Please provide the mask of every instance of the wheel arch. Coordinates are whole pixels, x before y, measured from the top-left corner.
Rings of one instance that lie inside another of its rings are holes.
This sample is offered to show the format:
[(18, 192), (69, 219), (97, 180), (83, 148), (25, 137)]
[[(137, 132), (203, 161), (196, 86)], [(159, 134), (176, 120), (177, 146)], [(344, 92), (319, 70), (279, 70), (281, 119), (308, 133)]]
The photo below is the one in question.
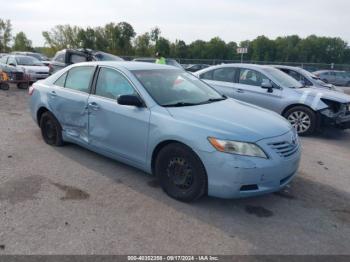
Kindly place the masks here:
[(294, 103), (289, 105), (285, 108), (284, 108), (281, 114), (283, 117), (287, 111), (294, 107), (300, 106), (303, 107), (307, 108), (311, 110), (317, 114), (317, 110), (316, 112), (314, 109), (307, 105), (300, 103)]
[(45, 107), (43, 106), (39, 108), (36, 115), (37, 123), (40, 127), (40, 122), (41, 118), (44, 113), (50, 111)]

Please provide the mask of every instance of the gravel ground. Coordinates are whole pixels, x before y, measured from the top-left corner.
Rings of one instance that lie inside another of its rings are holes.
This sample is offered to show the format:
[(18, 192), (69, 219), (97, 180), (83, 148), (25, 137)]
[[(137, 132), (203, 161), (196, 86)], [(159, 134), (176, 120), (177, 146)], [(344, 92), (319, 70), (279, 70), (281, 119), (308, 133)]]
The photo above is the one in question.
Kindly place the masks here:
[(350, 131), (329, 129), (314, 137), (302, 138), (303, 155), (299, 174), (289, 187), (282, 192), (261, 197), (237, 200), (224, 200), (206, 197), (192, 204), (184, 204), (168, 198), (162, 191), (152, 176), (74, 145), (57, 148), (47, 146), (42, 140), (39, 128), (30, 118), (27, 103), (28, 97), (25, 91), (13, 88), (9, 91), (0, 91), (0, 254), (274, 254), (350, 254), (349, 244), (350, 234)]

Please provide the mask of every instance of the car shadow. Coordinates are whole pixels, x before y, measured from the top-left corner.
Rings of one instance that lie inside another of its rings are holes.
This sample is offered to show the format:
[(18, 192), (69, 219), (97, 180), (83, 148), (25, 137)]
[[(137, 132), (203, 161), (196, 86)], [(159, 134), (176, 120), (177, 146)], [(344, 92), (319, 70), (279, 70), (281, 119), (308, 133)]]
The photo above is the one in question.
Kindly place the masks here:
[[(96, 172), (111, 179), (117, 184), (123, 184), (133, 190), (188, 216), (214, 227), (222, 232), (229, 238), (244, 239), (254, 246), (252, 252), (259, 254), (269, 252), (284, 254), (288, 253), (301, 254), (330, 252), (349, 253), (346, 243), (342, 238), (342, 234), (350, 233), (350, 194), (327, 185), (311, 180), (308, 175), (300, 171), (290, 186), (280, 192), (263, 196), (244, 199), (227, 200), (210, 197), (204, 197), (198, 201), (189, 204), (176, 201), (170, 198), (163, 192), (154, 176), (146, 174), (139, 170), (102, 156), (75, 145), (70, 144), (61, 148), (55, 148), (59, 153)], [(274, 247), (273, 238), (269, 239), (269, 235), (278, 235), (279, 245)]]

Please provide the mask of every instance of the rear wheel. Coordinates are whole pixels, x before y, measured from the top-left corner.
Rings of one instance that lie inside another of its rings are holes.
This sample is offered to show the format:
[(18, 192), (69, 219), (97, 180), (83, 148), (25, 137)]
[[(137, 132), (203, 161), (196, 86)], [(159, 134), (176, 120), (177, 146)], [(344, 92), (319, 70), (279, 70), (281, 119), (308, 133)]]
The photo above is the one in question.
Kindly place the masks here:
[(187, 202), (193, 201), (203, 196), (206, 192), (207, 178), (204, 166), (198, 156), (188, 147), (178, 143), (174, 143), (166, 146), (158, 153), (155, 165), (155, 171), (157, 178), (158, 178), (163, 189), (169, 196), (180, 201)]
[(0, 84), (0, 89), (3, 90), (9, 90), (10, 87), (8, 83), (3, 82), (1, 83)]
[(57, 146), (61, 146), (63, 145), (62, 134), (62, 130), (61, 126), (57, 120), (52, 113), (48, 112), (45, 112), (41, 117), (40, 122), (40, 126), (42, 135), (45, 142), (50, 145)]
[(284, 115), (284, 116), (290, 123), (295, 129), (299, 135), (309, 135), (314, 133), (316, 129), (317, 124), (316, 122), (317, 120), (316, 115), (314, 111), (306, 107), (300, 106), (295, 106), (287, 111)]
[(29, 83), (18, 83), (17, 86), (18, 89), (27, 89), (29, 87)]

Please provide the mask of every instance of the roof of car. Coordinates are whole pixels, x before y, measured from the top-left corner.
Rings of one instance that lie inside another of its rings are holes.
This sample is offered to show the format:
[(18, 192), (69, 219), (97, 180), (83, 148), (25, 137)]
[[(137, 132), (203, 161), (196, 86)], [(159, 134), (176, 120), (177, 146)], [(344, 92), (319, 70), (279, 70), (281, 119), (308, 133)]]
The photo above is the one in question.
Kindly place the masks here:
[(167, 65), (163, 65), (159, 64), (151, 63), (123, 61), (96, 61), (92, 62), (86, 62), (77, 64), (73, 64), (76, 66), (85, 65), (96, 65), (103, 66), (120, 67), (124, 68), (128, 70), (150, 70), (171, 69), (176, 69), (175, 67)]

